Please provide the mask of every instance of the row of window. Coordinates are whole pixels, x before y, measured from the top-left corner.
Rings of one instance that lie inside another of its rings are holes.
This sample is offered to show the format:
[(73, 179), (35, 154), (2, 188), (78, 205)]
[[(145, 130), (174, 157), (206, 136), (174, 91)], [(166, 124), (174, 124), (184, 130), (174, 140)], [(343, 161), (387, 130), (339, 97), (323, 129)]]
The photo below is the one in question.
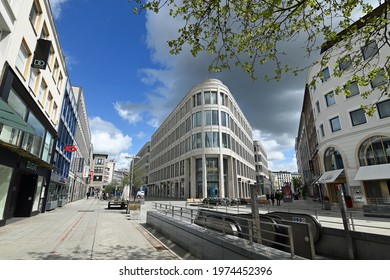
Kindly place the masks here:
[(19, 129), (4, 125), (3, 124), (0, 130), (0, 140), (20, 147), (50, 164), (53, 145), (53, 137), (50, 133), (27, 106), (23, 101), (15, 90), (12, 87), (6, 101), (11, 108), (24, 120), (30, 125), (34, 132), (34, 133), (23, 132)]
[[(180, 176), (184, 176), (184, 160), (180, 160), (182, 161), (170, 165), (160, 169), (150, 174), (150, 182), (159, 182), (165, 180), (176, 178)], [(207, 181), (219, 182), (219, 175), (218, 158), (206, 158), (207, 177)], [(247, 165), (240, 161), (236, 161), (237, 175), (242, 177), (254, 179), (255, 177), (254, 170)], [(202, 174), (203, 176), (202, 167), (202, 159), (196, 159), (196, 167), (195, 165), (197, 182), (202, 182)], [(227, 177), (227, 159), (223, 160), (224, 165), (223, 174)], [(200, 194), (198, 197), (202, 197)]]
[[(390, 164), (390, 137), (379, 135), (370, 137), (364, 141), (361, 145), (358, 150), (358, 154), (360, 166), (366, 166), (382, 164)], [(344, 168), (343, 160), (341, 155), (339, 151), (333, 147), (329, 147), (325, 152), (324, 156), (324, 160), (325, 170), (328, 171), (340, 169)]]
[(247, 150), (228, 133), (224, 132), (220, 133), (216, 131), (207, 131), (203, 132), (195, 133), (185, 139), (179, 143), (175, 145), (171, 145), (171, 148), (165, 152), (154, 157), (150, 165), (151, 170), (157, 169), (169, 162), (176, 159), (181, 156), (193, 150), (203, 148), (223, 147), (231, 150), (243, 158), (248, 162), (254, 164), (254, 160), (253, 153)]
[[(244, 132), (230, 116), (229, 114), (223, 111), (220, 111), (220, 116), (218, 110), (205, 110), (204, 112), (200, 111), (194, 113), (184, 121), (173, 131), (164, 139), (157, 144), (153, 148), (151, 153), (154, 160), (159, 157), (157, 155), (164, 151), (169, 154), (171, 152), (166, 149), (172, 149), (172, 145), (176, 142), (180, 141), (181, 138), (188, 133), (189, 134), (191, 130), (197, 127), (201, 127), (203, 125), (209, 126), (216, 125), (220, 125), (228, 128), (240, 139), (249, 150), (253, 150), (253, 144), (251, 140), (246, 136)], [(251, 161), (248, 157), (247, 161)], [(154, 144), (154, 141), (150, 142)], [(161, 164), (155, 164), (158, 166)]]
[[(21, 43), (17, 58), (15, 64), (16, 68), (27, 81), (28, 73), (30, 73), (28, 84), (30, 90), (35, 97), (37, 102), (46, 113), (46, 114), (55, 124), (58, 116), (58, 106), (53, 97), (53, 92), (48, 88), (48, 84), (43, 77), (41, 70), (31, 67), (33, 54), (25, 39), (23, 39)], [(40, 23), (43, 22), (39, 38), (48, 40), (50, 36), (46, 23), (43, 20), (43, 13), (39, 1), (35, 0), (32, 5), (29, 18), (35, 32), (38, 33)], [(61, 92), (64, 80), (63, 72), (60, 68), (59, 61), (55, 54), (53, 46), (52, 46), (50, 51), (47, 65), (52, 75), (53, 80), (57, 87), (58, 92)]]
[[(363, 124), (367, 122), (366, 114), (364, 110), (365, 109), (359, 109), (349, 112), (351, 122), (353, 126), (357, 126)], [(390, 117), (390, 100), (386, 100), (377, 104), (377, 108), (378, 114), (381, 119), (383, 118)], [(339, 115), (329, 120), (331, 131), (334, 132), (338, 131), (342, 129)], [(320, 123), (320, 132), (322, 137), (325, 137), (325, 132), (324, 125)]]
[[(360, 49), (364, 60), (367, 60), (373, 57), (379, 53), (378, 44), (374, 41), (372, 41)], [(339, 70), (344, 71), (349, 70), (352, 66), (352, 62), (351, 55), (349, 54), (340, 59), (338, 64), (339, 66)], [(324, 82), (328, 81), (331, 77), (329, 67), (325, 67), (321, 72), (321, 81)], [(380, 77), (376, 77), (379, 78), (376, 82), (380, 81)], [(373, 88), (377, 86), (373, 85)]]
[[(170, 133), (173, 128), (184, 119), (186, 119), (186, 115), (195, 107), (205, 104), (218, 104), (228, 107), (237, 120), (243, 129), (249, 135), (251, 135), (251, 129), (239, 110), (230, 99), (227, 94), (223, 92), (211, 91), (203, 91), (205, 92), (196, 93), (187, 99), (187, 101), (168, 118), (161, 126), (156, 133), (152, 136), (151, 146), (155, 147), (158, 142), (165, 138), (168, 133)], [(212, 124), (213, 120), (212, 115), (207, 115), (209, 114), (213, 114), (213, 112), (210, 112), (205, 116), (206, 121), (208, 121)], [(221, 121), (224, 122), (226, 119), (223, 114), (226, 112), (222, 113)], [(216, 122), (218, 116), (214, 117), (214, 122)], [(198, 119), (198, 123), (200, 126), (200, 119)]]
[[(359, 87), (357, 83), (356, 82), (352, 82), (348, 87), (347, 89), (349, 93), (346, 97), (346, 98), (350, 98), (352, 97), (360, 94)], [(329, 107), (335, 104), (336, 104), (336, 99), (335, 95), (333, 91), (331, 91), (324, 96), (325, 98), (325, 102), (327, 107)], [(318, 99), (315, 104), (317, 112), (318, 113), (322, 112), (321, 111), (320, 101), (319, 103)], [(376, 86), (378, 86), (387, 82), (386, 81), (381, 75), (381, 83)]]

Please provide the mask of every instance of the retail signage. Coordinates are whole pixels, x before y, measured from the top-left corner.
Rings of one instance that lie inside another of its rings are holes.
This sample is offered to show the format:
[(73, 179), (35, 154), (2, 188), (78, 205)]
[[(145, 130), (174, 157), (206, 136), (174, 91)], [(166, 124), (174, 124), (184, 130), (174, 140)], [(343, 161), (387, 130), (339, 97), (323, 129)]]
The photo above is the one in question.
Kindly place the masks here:
[(27, 161), (26, 164), (26, 168), (36, 171), (37, 169), (37, 165), (29, 161)]
[(77, 151), (77, 150), (76, 146), (72, 145), (68, 145), (66, 146), (65, 146), (64, 150), (68, 152), (73, 152)]
[(48, 59), (50, 52), (52, 42), (47, 40), (42, 39), (38, 39), (37, 42), (36, 48), (34, 53), (34, 57), (32, 63), (32, 67), (45, 70), (44, 69), (46, 68)]
[(87, 178), (88, 177), (90, 173), (89, 174), (90, 169), (89, 166), (84, 166), (83, 173), (83, 178)]

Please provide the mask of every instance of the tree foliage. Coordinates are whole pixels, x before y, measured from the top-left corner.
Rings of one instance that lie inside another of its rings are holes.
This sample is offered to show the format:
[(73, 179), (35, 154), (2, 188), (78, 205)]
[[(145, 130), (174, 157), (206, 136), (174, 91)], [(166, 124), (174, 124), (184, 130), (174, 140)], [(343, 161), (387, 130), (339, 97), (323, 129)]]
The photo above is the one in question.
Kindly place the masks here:
[[(258, 64), (272, 63), (275, 68), (274, 75), (264, 78), (280, 80), (285, 73), (297, 75), (307, 67), (302, 66), (284, 64), (283, 57), (287, 54), (282, 50), (288, 43), (304, 37), (303, 47), (308, 57), (314, 51), (323, 50), (321, 58), (314, 63), (324, 66), (331, 60), (333, 53), (325, 47), (335, 46), (341, 49), (335, 66), (335, 76), (341, 76), (348, 72), (349, 78), (348, 84), (356, 82), (360, 85), (367, 85), (380, 76), (387, 81), (379, 87), (383, 95), (388, 95), (389, 79), (389, 55), (380, 60), (385, 62), (379, 65), (377, 60), (373, 59), (363, 60), (361, 49), (356, 47), (356, 38), (363, 44), (368, 44), (374, 37), (378, 44), (378, 50), (389, 46), (388, 19), (388, 0), (378, 0), (381, 10), (373, 14), (374, 7), (365, 0), (202, 0), (128, 0), (135, 3), (134, 13), (139, 13), (146, 10), (157, 13), (163, 8), (168, 8), (172, 17), (182, 19), (183, 24), (178, 30), (178, 37), (168, 41), (171, 54), (181, 54), (184, 45), (189, 45), (193, 57), (204, 51), (214, 56), (209, 66), (209, 70), (219, 72), (234, 65), (240, 67), (254, 79), (258, 78), (255, 69)], [(357, 11), (371, 16), (363, 18), (356, 22), (352, 15)], [(338, 66), (344, 62), (349, 58), (353, 71), (349, 69), (342, 69)], [(349, 95), (348, 87), (338, 87), (335, 92)], [(311, 83), (312, 87), (323, 76), (320, 70)], [(373, 108), (364, 106), (368, 113), (373, 114)], [(371, 91), (363, 92), (363, 97), (367, 97)]]

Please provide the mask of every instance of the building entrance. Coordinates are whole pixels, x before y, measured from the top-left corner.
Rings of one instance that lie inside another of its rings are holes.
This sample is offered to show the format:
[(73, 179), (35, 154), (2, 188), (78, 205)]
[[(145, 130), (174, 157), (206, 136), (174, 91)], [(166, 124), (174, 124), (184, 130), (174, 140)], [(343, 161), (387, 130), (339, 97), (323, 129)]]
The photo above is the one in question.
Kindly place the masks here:
[(37, 183), (38, 176), (34, 174), (23, 173), (21, 172), (16, 172), (14, 181), (11, 187), (12, 192), (11, 195), (10, 207), (8, 213), (8, 218), (17, 217), (30, 217), (32, 212), (33, 203), (34, 203), (35, 194)]

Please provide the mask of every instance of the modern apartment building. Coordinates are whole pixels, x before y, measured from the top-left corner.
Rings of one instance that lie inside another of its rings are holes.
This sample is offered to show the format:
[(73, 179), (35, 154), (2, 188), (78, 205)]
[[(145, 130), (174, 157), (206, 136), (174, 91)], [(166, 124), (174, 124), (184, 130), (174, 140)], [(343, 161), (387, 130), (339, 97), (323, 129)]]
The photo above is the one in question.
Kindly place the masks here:
[(90, 169), (92, 162), (93, 153), (91, 139), (91, 135), (83, 88), (73, 86), (72, 90), (75, 98), (77, 114), (76, 127), (74, 137), (74, 143), (75, 147), (72, 158), (72, 162), (68, 178), (68, 182), (67, 201), (69, 202), (84, 198), (89, 188), (89, 182), (88, 178), (90, 173)]
[(149, 159), (150, 161), (150, 142), (147, 142), (136, 155), (136, 158), (134, 158), (134, 167), (137, 168), (144, 170), (143, 182), (143, 186), (141, 186), (142, 188), (147, 190), (147, 186), (149, 182), (149, 178), (150, 164)]
[[(272, 179), (273, 190), (276, 191), (282, 191), (285, 186), (287, 185), (291, 188), (293, 188), (292, 180), (292, 176), (291, 172), (285, 171), (270, 171), (270, 176)], [(292, 192), (294, 192), (294, 189), (291, 189)]]
[[(326, 52), (331, 54), (327, 65), (315, 64), (308, 71), (307, 83), (309, 84), (318, 73), (322, 72), (321, 79), (316, 82), (315, 86), (309, 89), (311, 105), (317, 134), (318, 146), (314, 148), (313, 143), (309, 143), (310, 157), (302, 157), (299, 165), (301, 173), (305, 166), (304, 158), (311, 160), (315, 159), (314, 154), (316, 153), (321, 176), (313, 181), (319, 190), (334, 203), (338, 203), (337, 188), (341, 187), (344, 192), (352, 197), (353, 207), (359, 207), (373, 200), (390, 199), (390, 101), (388, 94), (382, 94), (380, 87), (387, 85), (387, 93), (389, 80), (380, 72), (372, 82), (366, 85), (356, 83), (358, 82), (346, 83), (356, 70), (352, 65), (352, 58), (360, 58), (360, 65), (364, 65), (364, 71), (368, 72), (377, 67), (383, 67), (390, 54), (389, 46), (380, 41), (378, 37), (372, 37), (370, 41), (361, 40), (359, 35), (353, 38), (348, 52), (343, 52), (343, 42), (330, 42), (324, 45), (318, 62)], [(365, 21), (360, 21), (351, 27), (363, 28), (369, 17), (389, 18), (385, 8), (388, 4), (384, 4), (365, 17)], [(373, 116), (368, 116), (360, 105), (376, 104), (376, 111)], [(335, 89), (340, 86), (346, 87), (350, 91), (350, 95), (335, 94)], [(341, 69), (344, 71), (342, 76), (334, 75), (336, 71)], [(303, 135), (303, 126), (299, 127), (298, 135)], [(377, 34), (383, 35), (386, 30), (377, 30)], [(301, 148), (297, 153), (303, 153)], [(297, 147), (303, 144), (298, 142)]]
[(53, 162), (56, 167), (52, 172), (50, 184), (47, 196), (46, 210), (52, 210), (58, 207), (60, 207), (67, 203), (68, 199), (69, 184), (74, 182), (69, 180), (69, 175), (71, 168), (72, 159), (77, 151), (75, 140), (75, 134), (77, 126), (77, 108), (76, 99), (74, 95), (73, 90), (68, 79), (66, 85), (64, 95), (64, 100), (60, 112), (60, 117), (58, 127), (58, 138), (53, 158)]
[(256, 183), (252, 134), (252, 128), (229, 90), (220, 80), (211, 79), (194, 86), (167, 118), (153, 135), (150, 144), (150, 167), (148, 187), (148, 195), (161, 197), (182, 198), (229, 197), (250, 197), (250, 185)]
[(295, 140), (295, 147), (298, 170), (305, 191), (305, 195), (316, 197), (321, 197), (322, 192), (320, 191), (319, 186), (316, 182), (321, 175), (319, 164), (318, 151), (318, 145), (317, 132), (314, 120), (314, 114), (312, 106), (309, 88), (306, 85), (305, 89), (302, 109), (298, 131), (298, 134)]
[(61, 49), (48, 0), (0, 1), (0, 172), (0, 225), (4, 225), (7, 220), (13, 217), (26, 217), (45, 211), (46, 200), (51, 178), (51, 172), (55, 167), (52, 162), (57, 135), (57, 129), (59, 122), (59, 109), (62, 105), (65, 88), (68, 77), (65, 64), (65, 60)]
[(108, 160), (108, 155), (106, 154), (93, 154), (93, 162), (92, 166), (91, 177), (90, 188), (95, 190), (98, 191), (103, 191), (105, 185), (108, 178), (107, 177), (107, 169), (106, 171)]
[(258, 194), (262, 195), (264, 194), (271, 193), (271, 183), (269, 179), (268, 163), (266, 151), (260, 141), (256, 140), (255, 139), (254, 144), (255, 169), (256, 183), (259, 187), (259, 191)]

